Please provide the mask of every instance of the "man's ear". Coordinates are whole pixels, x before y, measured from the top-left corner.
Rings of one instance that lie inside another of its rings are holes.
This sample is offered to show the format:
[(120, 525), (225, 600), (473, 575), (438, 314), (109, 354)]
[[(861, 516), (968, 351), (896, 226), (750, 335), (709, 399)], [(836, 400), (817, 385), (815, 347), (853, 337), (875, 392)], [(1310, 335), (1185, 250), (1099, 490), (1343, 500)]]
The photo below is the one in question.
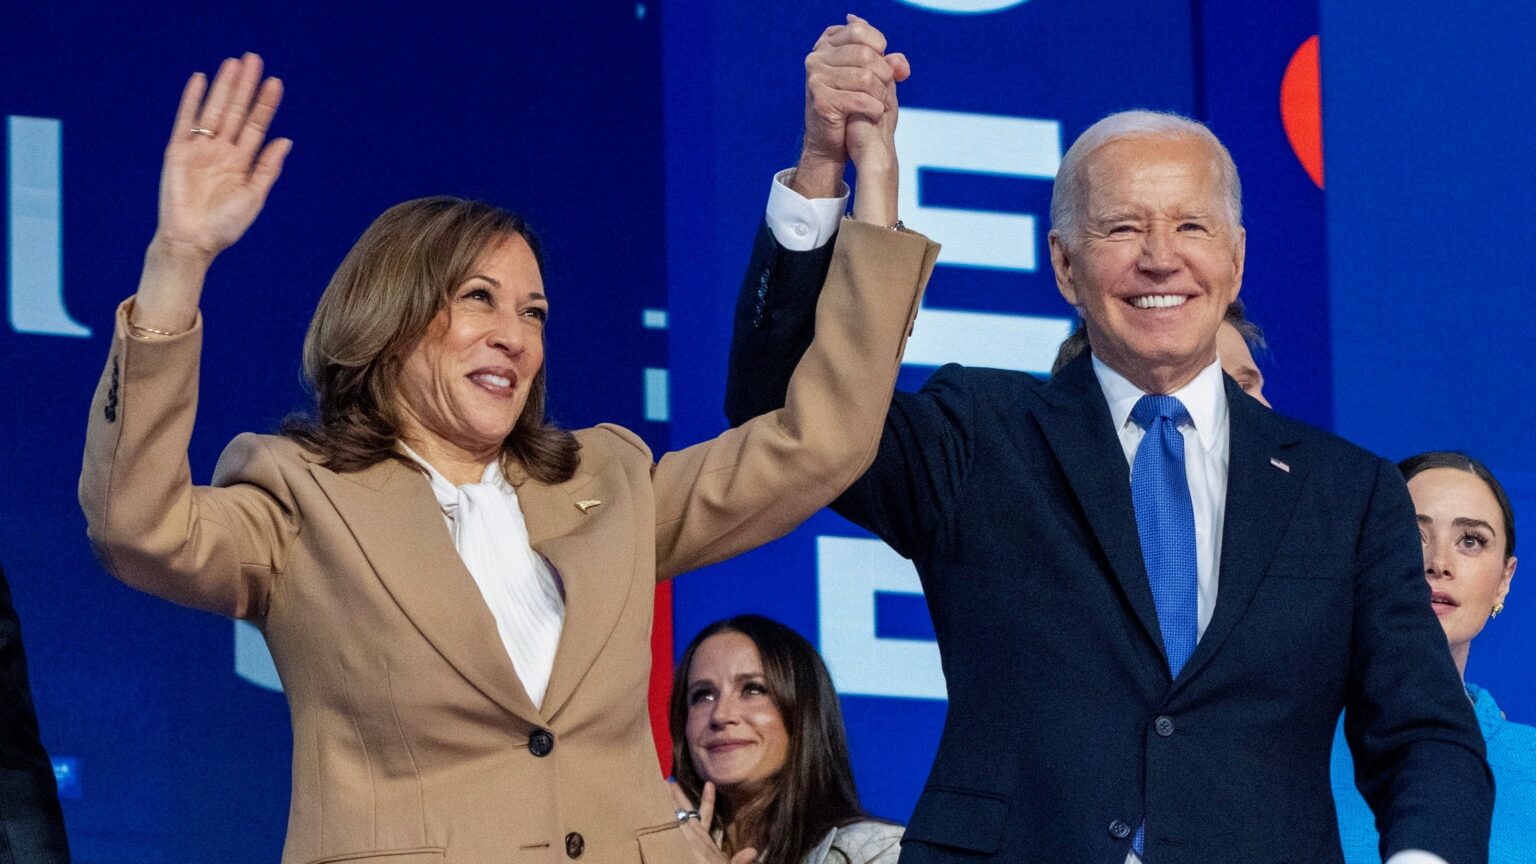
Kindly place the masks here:
[(1067, 302), (1075, 307), (1079, 306), (1072, 269), (1072, 261), (1068, 246), (1058, 230), (1052, 230), (1048, 235), (1048, 241), (1056, 285), (1059, 292)]
[(1236, 300), (1241, 290), (1245, 265), (1246, 243), (1246, 228), (1238, 227), (1236, 234), (1236, 241), (1233, 256), (1234, 278), (1232, 295), (1228, 298), (1228, 304)]

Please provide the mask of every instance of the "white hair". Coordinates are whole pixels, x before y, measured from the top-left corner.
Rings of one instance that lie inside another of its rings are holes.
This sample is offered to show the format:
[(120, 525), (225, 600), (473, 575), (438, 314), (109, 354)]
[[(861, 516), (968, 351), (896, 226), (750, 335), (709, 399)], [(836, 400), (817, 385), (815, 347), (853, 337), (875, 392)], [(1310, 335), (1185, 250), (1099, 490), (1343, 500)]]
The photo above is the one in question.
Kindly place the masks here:
[(1231, 224), (1236, 228), (1242, 225), (1241, 184), (1236, 167), (1226, 147), (1204, 124), (1176, 113), (1145, 110), (1131, 110), (1108, 115), (1092, 125), (1079, 136), (1063, 157), (1053, 187), (1051, 206), (1052, 229), (1067, 241), (1079, 237), (1085, 213), (1088, 188), (1085, 166), (1096, 151), (1114, 141), (1132, 138), (1151, 138), (1170, 139), (1189, 138), (1207, 142), (1211, 147), (1219, 177), (1225, 192)]

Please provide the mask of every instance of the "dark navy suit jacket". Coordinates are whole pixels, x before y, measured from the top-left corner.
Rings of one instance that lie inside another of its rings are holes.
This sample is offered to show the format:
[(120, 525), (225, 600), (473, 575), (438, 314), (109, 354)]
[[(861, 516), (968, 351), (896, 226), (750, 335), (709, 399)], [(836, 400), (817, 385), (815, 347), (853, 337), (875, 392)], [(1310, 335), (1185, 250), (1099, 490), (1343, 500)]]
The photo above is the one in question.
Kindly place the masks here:
[(0, 569), (0, 864), (68, 864), (69, 855), (51, 762), (40, 740), (28, 680), (18, 620), (4, 572)]
[[(1171, 680), (1137, 536), (1127, 463), (1090, 360), (1084, 355), (1048, 383), (1018, 372), (945, 366), (917, 394), (896, 394), (875, 464), (833, 507), (913, 561), (922, 580), (948, 683), (949, 711), (935, 763), (905, 834), (901, 863), (994, 861), (1012, 864), (1122, 864), (1135, 826), (1146, 820), (1146, 864), (1342, 862), (1329, 777), (1330, 743), (1342, 708), (1362, 790), (1383, 824), (1383, 854), (1420, 847), (1458, 864), (1486, 861), (1493, 792), (1480, 733), (1430, 606), (1411, 501), (1393, 465), (1329, 434), (1273, 413), (1225, 380), (1230, 409), (1230, 462), (1217, 599), (1213, 617), (1178, 679)], [(828, 254), (784, 252), (762, 229), (738, 306), (726, 408), (736, 424), (776, 406), (804, 343)]]

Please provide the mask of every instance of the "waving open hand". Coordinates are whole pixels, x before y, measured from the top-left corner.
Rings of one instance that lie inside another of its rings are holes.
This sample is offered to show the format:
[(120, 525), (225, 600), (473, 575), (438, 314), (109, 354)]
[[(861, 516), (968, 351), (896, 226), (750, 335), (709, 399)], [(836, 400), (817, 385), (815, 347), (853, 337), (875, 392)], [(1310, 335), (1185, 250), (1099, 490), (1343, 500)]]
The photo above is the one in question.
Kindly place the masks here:
[(238, 60), (226, 59), (209, 87), (202, 73), (194, 74), (185, 87), (166, 151), (160, 191), (158, 241), (187, 246), (211, 258), (238, 240), (258, 215), (292, 145), (289, 139), (266, 140), (266, 133), (281, 101), (283, 85), (276, 77), (261, 81), (262, 61), (258, 55), (248, 53)]
[(255, 220), (279, 174), (293, 143), (287, 138), (265, 139), (280, 102), (284, 86), (277, 78), (262, 79), (262, 60), (249, 52), (239, 59), (225, 59), (210, 86), (202, 72), (193, 75), (184, 89), (165, 155), (159, 195), (159, 223), (149, 250), (132, 317), (132, 324), (151, 333), (182, 332), (194, 322), (205, 275), (214, 257), (238, 240)]

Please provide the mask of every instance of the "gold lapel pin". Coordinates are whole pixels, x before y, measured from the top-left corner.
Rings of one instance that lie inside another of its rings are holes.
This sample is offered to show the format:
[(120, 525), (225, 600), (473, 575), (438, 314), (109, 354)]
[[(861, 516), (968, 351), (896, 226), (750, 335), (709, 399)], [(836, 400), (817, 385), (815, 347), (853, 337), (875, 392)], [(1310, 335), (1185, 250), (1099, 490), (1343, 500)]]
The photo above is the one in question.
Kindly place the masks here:
[(576, 506), (584, 513), (586, 513), (592, 509), (602, 504), (601, 500), (593, 499), (589, 499), (576, 502)]

